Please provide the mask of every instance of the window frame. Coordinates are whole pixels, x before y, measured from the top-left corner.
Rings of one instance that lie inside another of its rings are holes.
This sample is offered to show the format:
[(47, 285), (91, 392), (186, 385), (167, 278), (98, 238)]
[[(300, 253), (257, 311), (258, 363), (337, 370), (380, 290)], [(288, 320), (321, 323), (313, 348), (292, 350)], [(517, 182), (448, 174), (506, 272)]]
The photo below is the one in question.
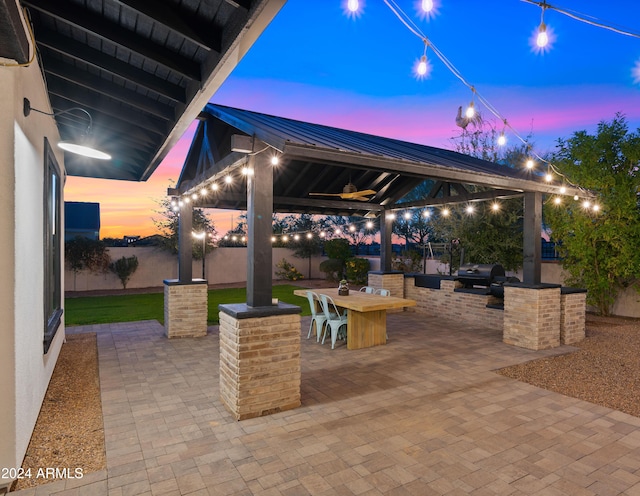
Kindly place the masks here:
[(62, 321), (62, 246), (62, 222), (61, 218), (62, 210), (63, 176), (55, 155), (47, 138), (44, 138), (44, 171), (43, 194), (43, 273), (44, 277), (43, 286), (44, 334), (43, 340), (44, 354), (48, 353), (51, 344)]

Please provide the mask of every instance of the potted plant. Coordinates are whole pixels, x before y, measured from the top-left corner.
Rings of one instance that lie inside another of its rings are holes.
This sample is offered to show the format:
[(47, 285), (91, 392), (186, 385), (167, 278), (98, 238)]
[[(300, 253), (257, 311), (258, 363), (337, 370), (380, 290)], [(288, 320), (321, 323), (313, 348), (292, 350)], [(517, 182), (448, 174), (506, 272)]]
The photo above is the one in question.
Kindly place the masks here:
[(339, 284), (338, 293), (341, 296), (347, 296), (349, 293), (349, 288), (348, 283), (346, 279), (342, 279)]

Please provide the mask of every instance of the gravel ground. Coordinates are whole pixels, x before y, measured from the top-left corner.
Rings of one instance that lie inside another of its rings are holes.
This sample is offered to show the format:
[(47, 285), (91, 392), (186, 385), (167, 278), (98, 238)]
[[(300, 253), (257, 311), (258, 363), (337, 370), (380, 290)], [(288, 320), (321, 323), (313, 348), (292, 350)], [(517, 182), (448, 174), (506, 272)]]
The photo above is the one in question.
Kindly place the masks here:
[[(73, 469), (81, 468), (85, 474), (106, 468), (103, 421), (100, 392), (96, 334), (72, 334), (66, 336), (66, 343), (63, 345), (42, 406), (22, 467), (26, 473), (29, 468), (34, 475), (40, 469), (60, 467)], [(16, 490), (24, 489), (49, 482), (50, 480), (33, 476), (17, 480), (11, 489)]]
[[(67, 342), (63, 347), (45, 398), (23, 465), (24, 470), (30, 468), (34, 471), (41, 467), (81, 467), (85, 474), (106, 468), (103, 425), (99, 385), (96, 334), (67, 335)], [(566, 355), (541, 359), (498, 370), (497, 373), (546, 389), (640, 417), (640, 320), (598, 317), (587, 315), (587, 339), (576, 345), (577, 351)], [(12, 490), (28, 488), (48, 481), (33, 478), (19, 480)]]
[(640, 320), (587, 315), (586, 339), (575, 345), (579, 350), (570, 354), (537, 360), (499, 370), (498, 373), (539, 387), (640, 417)]

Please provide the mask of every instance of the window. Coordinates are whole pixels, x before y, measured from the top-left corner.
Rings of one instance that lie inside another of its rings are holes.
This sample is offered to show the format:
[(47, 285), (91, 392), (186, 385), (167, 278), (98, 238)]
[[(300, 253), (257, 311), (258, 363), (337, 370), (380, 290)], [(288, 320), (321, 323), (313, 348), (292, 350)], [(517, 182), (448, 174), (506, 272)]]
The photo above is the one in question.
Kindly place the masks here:
[(61, 172), (48, 140), (45, 137), (44, 169), (45, 173), (43, 194), (44, 228), (43, 232), (44, 264), (43, 270), (44, 276), (44, 354), (48, 352), (51, 343), (60, 325), (62, 315), (61, 300), (61, 255), (62, 241), (61, 231), (62, 225), (60, 217), (61, 212), (62, 190)]

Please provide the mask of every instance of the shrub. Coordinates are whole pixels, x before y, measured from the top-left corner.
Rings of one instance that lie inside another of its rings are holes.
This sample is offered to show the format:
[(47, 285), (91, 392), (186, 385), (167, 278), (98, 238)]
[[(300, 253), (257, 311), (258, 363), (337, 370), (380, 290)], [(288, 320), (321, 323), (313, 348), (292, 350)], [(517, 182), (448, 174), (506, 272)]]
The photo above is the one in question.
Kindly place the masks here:
[(138, 266), (138, 260), (135, 255), (131, 257), (123, 257), (113, 262), (109, 265), (109, 269), (117, 275), (123, 285), (123, 289), (126, 289), (126, 285), (132, 274), (137, 270)]
[(343, 267), (344, 265), (342, 260), (329, 258), (331, 259), (322, 261), (319, 266), (320, 271), (324, 272), (328, 281), (336, 282), (342, 278)]
[(303, 279), (303, 275), (290, 263), (283, 259), (276, 264), (276, 267), (280, 270), (276, 270), (276, 276), (280, 279), (284, 279), (292, 281)]
[(352, 282), (358, 284), (366, 284), (367, 282), (368, 271), (370, 270), (370, 263), (368, 259), (362, 258), (353, 257), (346, 260), (346, 271), (347, 279)]

